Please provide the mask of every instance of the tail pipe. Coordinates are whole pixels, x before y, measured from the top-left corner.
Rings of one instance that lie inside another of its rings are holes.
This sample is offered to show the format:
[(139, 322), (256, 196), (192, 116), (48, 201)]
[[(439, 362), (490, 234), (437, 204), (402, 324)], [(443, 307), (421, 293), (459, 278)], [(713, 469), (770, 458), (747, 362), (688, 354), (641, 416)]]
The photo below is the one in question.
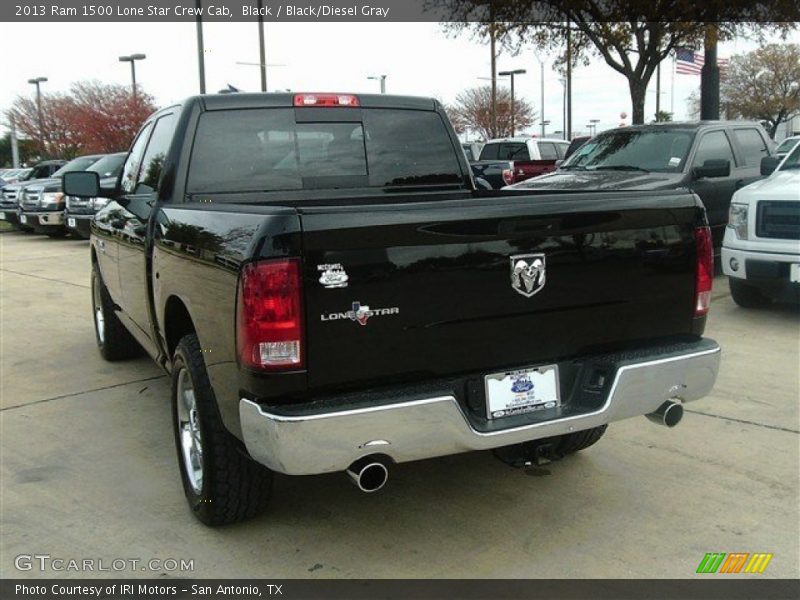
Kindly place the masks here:
[(388, 479), (388, 461), (382, 457), (374, 456), (364, 457), (352, 463), (346, 472), (353, 482), (362, 492), (370, 493), (376, 492), (384, 487)]
[(675, 427), (682, 419), (684, 410), (681, 403), (675, 400), (671, 399), (665, 402), (655, 411), (646, 415), (647, 418), (653, 422), (670, 428)]

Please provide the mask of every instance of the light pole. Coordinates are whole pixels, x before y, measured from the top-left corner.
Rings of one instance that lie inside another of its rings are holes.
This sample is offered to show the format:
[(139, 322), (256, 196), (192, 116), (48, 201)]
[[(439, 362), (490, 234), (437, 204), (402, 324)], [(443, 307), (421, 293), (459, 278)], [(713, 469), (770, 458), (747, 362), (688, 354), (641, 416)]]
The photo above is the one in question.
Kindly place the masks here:
[(596, 134), (597, 124), (601, 120), (597, 119), (590, 119), (589, 128), (589, 133), (593, 138)]
[(562, 108), (563, 136), (564, 140), (568, 140), (567, 127), (567, 103), (566, 99), (567, 95), (567, 78), (558, 78), (563, 87), (562, 102)]
[(367, 79), (372, 80), (376, 80), (380, 81), (380, 93), (385, 95), (386, 91), (386, 81), (387, 75), (385, 74), (375, 76), (368, 76)]
[(511, 136), (513, 137), (515, 133), (515, 76), (527, 73), (525, 69), (515, 69), (517, 70), (506, 71), (502, 71), (497, 74), (500, 76), (509, 76), (511, 80), (510, 84), (511, 86)]
[(206, 94), (205, 66), (204, 57), (204, 44), (202, 20), (202, 0), (196, 0), (196, 7), (197, 11), (196, 22), (197, 51), (198, 55), (199, 85), (201, 94)]
[(546, 126), (550, 124), (552, 122), (549, 120), (545, 120), (541, 122), (542, 134), (542, 138), (546, 137)]
[(147, 56), (144, 54), (138, 53), (125, 56), (120, 56), (119, 59), (120, 62), (130, 62), (131, 69), (132, 85), (132, 93), (133, 97), (136, 97), (136, 82), (135, 61), (140, 60), (144, 60)]
[(41, 98), (40, 84), (48, 81), (48, 77), (37, 77), (28, 80), (29, 84), (35, 85), (36, 89), (36, 101), (39, 130), (40, 140), (40, 150), (43, 155), (45, 150), (44, 139), (44, 129)]
[(536, 57), (538, 62), (540, 66), (540, 113), (541, 133), (541, 137), (544, 138), (545, 136), (545, 127), (549, 122), (546, 123), (544, 119), (545, 115), (544, 111), (545, 107), (544, 75), (544, 61), (537, 56)]
[(267, 92), (267, 73), (266, 54), (264, 28), (263, 13), (264, 13), (263, 0), (258, 0), (257, 6), (258, 10), (258, 16), (257, 20), (258, 24), (259, 42), (260, 71), (261, 79), (261, 92)]

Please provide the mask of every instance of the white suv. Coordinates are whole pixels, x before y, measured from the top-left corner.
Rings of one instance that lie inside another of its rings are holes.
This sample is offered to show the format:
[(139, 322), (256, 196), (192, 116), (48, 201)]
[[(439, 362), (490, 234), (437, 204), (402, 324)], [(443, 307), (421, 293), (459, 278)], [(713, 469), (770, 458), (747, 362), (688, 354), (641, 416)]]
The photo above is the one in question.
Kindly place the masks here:
[[(722, 268), (728, 277), (733, 300), (740, 306), (749, 308), (767, 305), (773, 300), (800, 301), (800, 143), (796, 143), (770, 176), (738, 190), (733, 196), (722, 248)], [(769, 170), (763, 163), (762, 170)]]

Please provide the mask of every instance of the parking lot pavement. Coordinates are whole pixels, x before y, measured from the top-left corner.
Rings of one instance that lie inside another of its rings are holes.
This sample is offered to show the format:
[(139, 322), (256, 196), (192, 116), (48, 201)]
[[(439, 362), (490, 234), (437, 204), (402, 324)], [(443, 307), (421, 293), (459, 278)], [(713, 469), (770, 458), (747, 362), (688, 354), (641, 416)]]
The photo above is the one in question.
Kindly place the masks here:
[[(9, 233), (0, 235), (0, 295), (2, 407), (0, 414), (0, 577), (41, 577), (39, 571), (16, 571), (13, 558), (23, 553), (82, 559), (180, 559), (193, 560), (194, 572), (165, 574), (201, 577), (691, 577), (706, 552), (773, 552), (765, 577), (800, 576), (800, 424), (798, 420), (800, 336), (800, 311), (789, 306), (748, 312), (733, 305), (724, 280), (718, 278), (707, 333), (723, 345), (722, 371), (713, 395), (690, 405), (682, 424), (670, 431), (640, 418), (613, 424), (602, 442), (585, 452), (539, 469), (526, 471), (507, 468), (486, 451), (396, 466), (384, 492), (364, 496), (340, 474), (295, 478), (277, 476), (270, 511), (252, 521), (219, 529), (204, 528), (188, 513), (179, 482), (170, 425), (167, 380), (147, 358), (113, 365), (101, 361), (95, 349), (90, 313), (88, 243)], [(105, 576), (159, 576), (136, 568)], [(49, 571), (47, 575), (77, 577), (82, 573)]]

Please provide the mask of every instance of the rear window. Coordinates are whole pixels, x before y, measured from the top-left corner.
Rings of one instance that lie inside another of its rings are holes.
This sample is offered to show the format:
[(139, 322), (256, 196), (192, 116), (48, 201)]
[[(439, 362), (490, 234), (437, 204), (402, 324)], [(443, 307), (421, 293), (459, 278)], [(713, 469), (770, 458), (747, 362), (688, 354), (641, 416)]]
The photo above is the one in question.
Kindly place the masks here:
[(199, 120), (190, 167), (187, 189), (190, 193), (274, 191), (329, 188), (396, 187), (426, 185), (461, 184), (463, 180), (455, 149), (439, 115), (433, 112), (383, 109), (361, 109), (362, 121), (346, 122), (295, 122), (295, 109), (250, 109), (204, 113)]
[(530, 160), (530, 157), (527, 145), (521, 142), (499, 142), (484, 145), (480, 156), (480, 160), (510, 160), (525, 161)]
[(549, 142), (538, 142), (538, 147), (541, 159), (544, 160), (556, 160), (558, 156), (555, 145)]

